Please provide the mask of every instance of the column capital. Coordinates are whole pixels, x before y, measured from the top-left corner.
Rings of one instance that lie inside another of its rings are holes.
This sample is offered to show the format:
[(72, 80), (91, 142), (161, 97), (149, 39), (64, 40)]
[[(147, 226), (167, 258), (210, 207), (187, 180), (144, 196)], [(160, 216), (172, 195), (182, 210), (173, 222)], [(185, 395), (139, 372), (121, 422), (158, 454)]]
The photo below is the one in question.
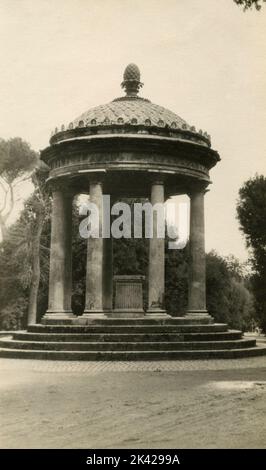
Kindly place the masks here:
[(151, 186), (154, 185), (164, 185), (165, 183), (165, 175), (160, 172), (155, 171), (151, 171), (149, 172), (148, 181), (150, 182)]
[(97, 177), (99, 178), (94, 177), (92, 178), (91, 179), (90, 177), (89, 182), (90, 187), (93, 183), (94, 185), (97, 184), (101, 186), (103, 186), (103, 178)]
[(164, 187), (164, 180), (159, 178), (154, 178), (153, 180), (152, 178), (151, 185), (163, 185)]
[(104, 171), (99, 171), (91, 172), (86, 174), (86, 179), (89, 185), (94, 184), (98, 184), (103, 185), (106, 175), (106, 170), (102, 170)]
[(198, 194), (202, 194), (205, 195), (209, 190), (208, 188), (209, 182), (200, 182), (202, 183), (197, 183), (188, 189), (187, 194), (190, 198)]
[(76, 193), (73, 187), (72, 187), (67, 179), (59, 178), (61, 179), (55, 179), (47, 180), (46, 183), (48, 188), (52, 193), (55, 192), (61, 192), (64, 196), (65, 197), (73, 198)]

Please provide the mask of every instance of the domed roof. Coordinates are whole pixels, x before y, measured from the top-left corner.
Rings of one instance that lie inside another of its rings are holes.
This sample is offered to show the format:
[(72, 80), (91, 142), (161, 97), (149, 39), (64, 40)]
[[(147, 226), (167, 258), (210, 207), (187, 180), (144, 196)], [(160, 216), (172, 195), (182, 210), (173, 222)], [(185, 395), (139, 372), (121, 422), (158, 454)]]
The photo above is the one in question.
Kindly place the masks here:
[(140, 80), (140, 72), (137, 65), (130, 63), (126, 68), (123, 75), (123, 81), (120, 86), (125, 89), (126, 95), (115, 99), (109, 103), (91, 108), (75, 119), (67, 126), (62, 125), (60, 129), (56, 128), (51, 139), (51, 143), (68, 139), (80, 134), (85, 135), (91, 135), (105, 133), (109, 130), (113, 134), (120, 134), (126, 130), (131, 133), (148, 133), (160, 135), (164, 135), (175, 138), (195, 141), (202, 145), (210, 146), (210, 136), (205, 132), (204, 134), (201, 130), (197, 132), (194, 126), (190, 126), (187, 122), (175, 113), (163, 107), (153, 103), (149, 100), (138, 96), (139, 90), (143, 85)]
[(129, 123), (134, 124), (141, 124), (151, 126), (157, 126), (162, 127), (167, 126), (177, 128), (187, 124), (184, 120), (174, 113), (163, 107), (155, 104), (147, 100), (138, 97), (134, 99), (127, 97), (115, 100), (107, 104), (98, 106), (90, 109), (73, 121), (73, 126), (75, 127), (81, 125), (98, 125), (110, 123), (117, 124)]
[(118, 98), (107, 104), (98, 106), (90, 109), (73, 121), (73, 126), (86, 125), (97, 125), (109, 123), (118, 124), (128, 123), (162, 127), (167, 126), (175, 128), (180, 128), (187, 123), (177, 115), (171, 111), (163, 107), (150, 102), (149, 100), (137, 96), (139, 89), (143, 85), (140, 81), (140, 71), (137, 65), (131, 63), (126, 68), (123, 75), (124, 80), (121, 85), (126, 91), (126, 96)]

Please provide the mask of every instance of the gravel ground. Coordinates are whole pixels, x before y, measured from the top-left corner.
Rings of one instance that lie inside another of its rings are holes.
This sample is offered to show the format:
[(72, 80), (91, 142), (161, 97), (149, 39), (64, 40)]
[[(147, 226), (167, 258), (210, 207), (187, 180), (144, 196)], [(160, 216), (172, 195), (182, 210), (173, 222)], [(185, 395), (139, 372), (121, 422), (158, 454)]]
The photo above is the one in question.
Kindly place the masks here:
[(235, 360), (136, 362), (83, 362), (0, 359), (0, 448), (6, 448), (218, 448), (266, 448), (266, 357)]

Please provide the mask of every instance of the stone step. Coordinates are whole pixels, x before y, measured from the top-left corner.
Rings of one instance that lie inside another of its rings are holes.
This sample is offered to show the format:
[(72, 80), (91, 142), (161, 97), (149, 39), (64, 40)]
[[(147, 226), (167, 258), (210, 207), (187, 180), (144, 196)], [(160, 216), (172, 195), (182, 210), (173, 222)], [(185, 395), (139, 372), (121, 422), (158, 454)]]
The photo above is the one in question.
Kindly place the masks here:
[(48, 359), (55, 360), (97, 361), (101, 360), (108, 361), (114, 361), (119, 360), (123, 361), (168, 360), (183, 360), (206, 359), (229, 359), (258, 356), (266, 354), (266, 346), (258, 346), (250, 348), (234, 349), (205, 350), (165, 351), (167, 350), (155, 351), (53, 351), (31, 350), (12, 349), (0, 348), (0, 357), (11, 358), (37, 359), (48, 360)]
[(41, 342), (6, 340), (0, 339), (0, 348), (12, 349), (54, 351), (110, 351), (114, 352), (123, 351), (172, 351), (195, 350), (203, 350), (234, 349), (251, 348), (256, 345), (256, 341), (253, 339), (245, 339), (233, 341), (191, 342), (50, 342)]
[(146, 333), (132, 334), (122, 333), (118, 334), (114, 333), (104, 333), (100, 334), (94, 333), (91, 334), (87, 333), (40, 333), (18, 332), (13, 335), (14, 340), (25, 341), (40, 341), (53, 342), (57, 341), (62, 342), (87, 342), (85, 341), (94, 342), (104, 342), (102, 341), (111, 342), (147, 342), (145, 341), (154, 342), (165, 342), (172, 341), (170, 342), (183, 341), (216, 341), (237, 340), (242, 338), (242, 331), (232, 330), (225, 332), (203, 333), (185, 333), (181, 334), (161, 333), (158, 334), (154, 333)]
[(178, 325), (126, 325), (85, 325), (32, 325), (28, 327), (28, 331), (34, 333), (34, 332), (53, 333), (105, 333), (147, 333), (183, 333), (196, 332), (200, 333), (209, 332), (227, 332), (227, 325), (215, 323), (213, 324)]
[(212, 324), (213, 322), (212, 317), (201, 318), (185, 317), (152, 318), (136, 318), (132, 319), (128, 318), (113, 318), (93, 319), (78, 317), (76, 317), (73, 324), (73, 320), (55, 320), (51, 319), (42, 321), (43, 326), (44, 325), (93, 325), (98, 326), (102, 325), (111, 326), (122, 325), (120, 326), (133, 325), (179, 325), (192, 324), (190, 325), (199, 324)]
[(243, 334), (240, 330), (228, 330), (225, 332), (221, 332), (219, 331), (213, 332), (199, 333), (201, 332), (193, 333), (195, 332), (185, 333), (183, 334), (184, 338), (184, 341), (219, 341), (232, 340), (241, 339)]

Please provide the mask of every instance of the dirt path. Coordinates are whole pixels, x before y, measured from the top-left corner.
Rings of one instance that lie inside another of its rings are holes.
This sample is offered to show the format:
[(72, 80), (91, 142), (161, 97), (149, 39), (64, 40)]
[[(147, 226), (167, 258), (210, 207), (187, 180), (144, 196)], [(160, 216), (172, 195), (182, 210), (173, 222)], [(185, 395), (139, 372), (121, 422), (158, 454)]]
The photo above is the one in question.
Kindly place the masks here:
[(61, 363), (52, 364), (39, 361), (0, 360), (1, 379), (0, 384), (0, 448), (119, 448), (194, 448), (243, 448), (266, 447), (266, 358), (247, 360), (246, 367), (244, 361), (216, 361), (217, 365), (207, 361), (205, 369), (202, 360), (198, 365), (194, 362), (175, 367), (175, 363), (161, 365), (137, 364), (132, 368), (132, 363), (124, 367), (108, 364), (89, 365), (70, 363), (68, 367)]

